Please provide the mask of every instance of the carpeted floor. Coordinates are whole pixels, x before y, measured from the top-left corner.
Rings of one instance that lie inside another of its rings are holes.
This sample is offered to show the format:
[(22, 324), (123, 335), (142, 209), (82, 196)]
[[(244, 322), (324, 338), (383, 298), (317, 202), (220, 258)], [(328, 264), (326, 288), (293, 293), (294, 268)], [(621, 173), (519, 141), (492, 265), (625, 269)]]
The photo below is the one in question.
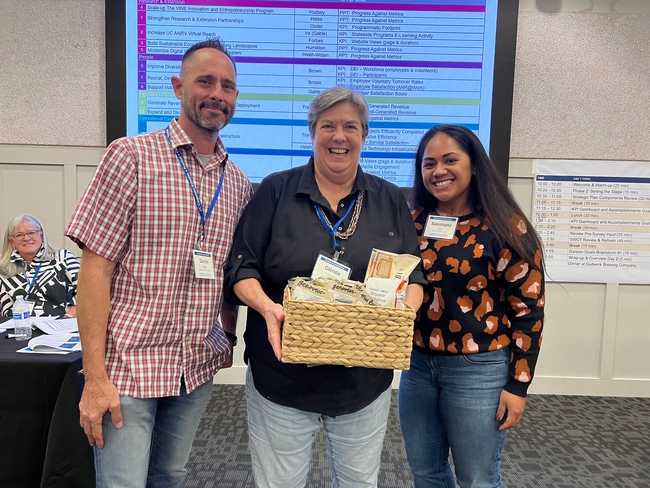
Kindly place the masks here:
[[(502, 459), (502, 473), (505, 488), (650, 488), (650, 398), (629, 398), (530, 395), (524, 418), (518, 427), (509, 433)], [(254, 487), (250, 466), (246, 417), (245, 387), (237, 385), (214, 385), (211, 400), (201, 421), (188, 463), (187, 487), (242, 488)], [(396, 410), (395, 390), (384, 444), (379, 482), (379, 488), (404, 488), (413, 486), (405, 456)], [(308, 488), (330, 488), (331, 482), (323, 435), (321, 431), (315, 438), (308, 484)]]

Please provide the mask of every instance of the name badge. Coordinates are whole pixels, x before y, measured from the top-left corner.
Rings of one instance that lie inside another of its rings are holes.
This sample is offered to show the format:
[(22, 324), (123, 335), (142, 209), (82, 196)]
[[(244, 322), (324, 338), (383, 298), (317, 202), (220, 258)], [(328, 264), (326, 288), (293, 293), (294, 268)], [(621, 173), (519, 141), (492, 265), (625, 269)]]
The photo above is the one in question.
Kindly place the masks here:
[(30, 314), (33, 313), (34, 305), (35, 307), (35, 302), (31, 301), (25, 301), (28, 305), (30, 310)]
[(458, 221), (458, 217), (452, 217), (429, 214), (427, 220), (424, 231), (422, 235), (427, 238), (447, 240), (452, 240), (455, 234)]
[(199, 250), (193, 250), (193, 260), (194, 264), (195, 276), (198, 279), (209, 279), (214, 280), (216, 277), (214, 271), (214, 267), (211, 253)]
[(321, 253), (320, 253), (313, 269), (311, 276), (312, 279), (317, 279), (323, 277), (329, 277), (341, 281), (347, 280), (351, 273), (351, 268), (343, 263), (335, 260)]

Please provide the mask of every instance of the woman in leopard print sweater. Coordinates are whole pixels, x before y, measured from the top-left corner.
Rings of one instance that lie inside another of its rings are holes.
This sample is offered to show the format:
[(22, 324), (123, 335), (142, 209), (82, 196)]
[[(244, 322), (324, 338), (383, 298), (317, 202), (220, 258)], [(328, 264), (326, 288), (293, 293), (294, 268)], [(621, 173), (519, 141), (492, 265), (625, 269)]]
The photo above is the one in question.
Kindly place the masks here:
[[(423, 137), (416, 152), (414, 185), (411, 197), (412, 213), (419, 238), (424, 267), (429, 283), (415, 323), (414, 344), (410, 370), (402, 373), (399, 394), (399, 411), (408, 460), (414, 476), (415, 488), (469, 486), (502, 487), (499, 464), (507, 429), (515, 427), (522, 417), (528, 387), (532, 379), (540, 347), (544, 317), (544, 273), (541, 241), (498, 173), (477, 136), (470, 130), (460, 126), (442, 125), (430, 129)], [(453, 455), (455, 478), (449, 462), (449, 451)]]

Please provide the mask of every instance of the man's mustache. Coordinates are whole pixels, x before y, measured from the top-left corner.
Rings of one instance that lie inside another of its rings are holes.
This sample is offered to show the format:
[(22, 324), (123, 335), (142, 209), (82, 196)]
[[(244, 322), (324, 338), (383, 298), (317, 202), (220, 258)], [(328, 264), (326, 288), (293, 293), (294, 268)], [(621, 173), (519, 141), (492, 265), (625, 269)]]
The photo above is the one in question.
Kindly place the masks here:
[(226, 115), (229, 115), (230, 111), (227, 105), (221, 103), (215, 102), (202, 102), (200, 106), (200, 108), (210, 108), (217, 109), (223, 112), (225, 116)]

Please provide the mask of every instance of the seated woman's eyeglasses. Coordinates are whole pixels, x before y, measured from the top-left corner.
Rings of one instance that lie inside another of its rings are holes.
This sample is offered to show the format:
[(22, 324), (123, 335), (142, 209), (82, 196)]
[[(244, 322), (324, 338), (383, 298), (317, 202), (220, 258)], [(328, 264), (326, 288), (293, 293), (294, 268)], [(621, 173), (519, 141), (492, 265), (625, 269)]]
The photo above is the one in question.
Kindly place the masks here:
[(35, 231), (30, 231), (26, 233), (19, 233), (8, 236), (16, 240), (24, 240), (26, 237), (33, 238), (35, 237), (41, 232), (33, 230)]

